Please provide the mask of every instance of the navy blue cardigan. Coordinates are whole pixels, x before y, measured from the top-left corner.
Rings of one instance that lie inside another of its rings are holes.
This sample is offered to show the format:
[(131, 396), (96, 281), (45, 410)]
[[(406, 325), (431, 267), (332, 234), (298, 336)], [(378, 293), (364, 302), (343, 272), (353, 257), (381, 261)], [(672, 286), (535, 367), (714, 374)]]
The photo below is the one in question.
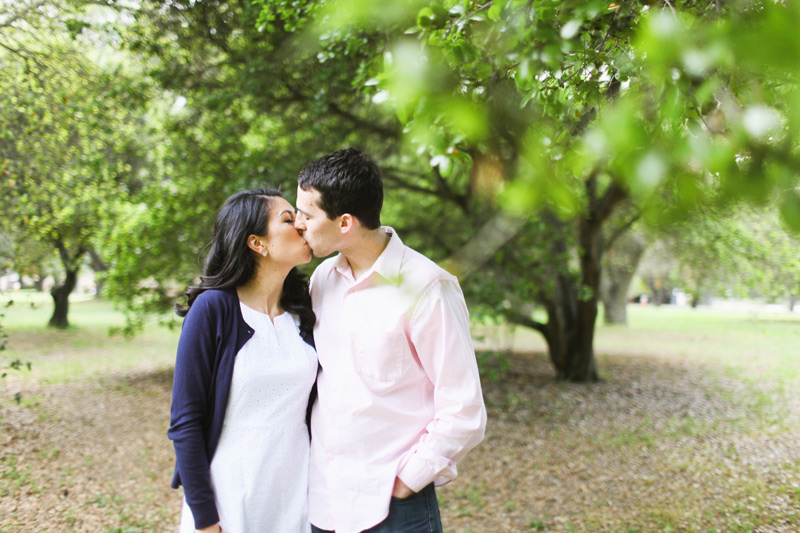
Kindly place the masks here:
[[(217, 523), (219, 519), (210, 478), (210, 464), (220, 437), (229, 395), (236, 354), (255, 333), (242, 316), (236, 289), (225, 290), (207, 290), (197, 296), (184, 320), (178, 346), (174, 378), (170, 425), (168, 436), (174, 443), (176, 464), (172, 487), (184, 486), (184, 494), (195, 521), (195, 528), (200, 529)], [(304, 341), (314, 347), (313, 335), (300, 332)], [(313, 400), (313, 396), (309, 402), (309, 412)]]

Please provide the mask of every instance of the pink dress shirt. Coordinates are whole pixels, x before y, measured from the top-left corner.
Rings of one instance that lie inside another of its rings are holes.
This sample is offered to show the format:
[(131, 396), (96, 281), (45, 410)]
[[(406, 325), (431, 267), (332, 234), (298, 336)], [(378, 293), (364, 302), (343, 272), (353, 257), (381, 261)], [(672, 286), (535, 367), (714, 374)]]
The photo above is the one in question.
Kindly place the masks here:
[(441, 485), (457, 477), (456, 462), (484, 438), (486, 416), (464, 298), (456, 278), (419, 253), (405, 246), (392, 228), (383, 228), (392, 238), (371, 269), (355, 280), (347, 260), (341, 254), (322, 262), (312, 277), (312, 302), (318, 318), (314, 333), (321, 369), (318, 376), (318, 399), (313, 408), (309, 500), (309, 521), (319, 528), (345, 533), (358, 532), (376, 525), (387, 518), (395, 476), (417, 492), (432, 482)]

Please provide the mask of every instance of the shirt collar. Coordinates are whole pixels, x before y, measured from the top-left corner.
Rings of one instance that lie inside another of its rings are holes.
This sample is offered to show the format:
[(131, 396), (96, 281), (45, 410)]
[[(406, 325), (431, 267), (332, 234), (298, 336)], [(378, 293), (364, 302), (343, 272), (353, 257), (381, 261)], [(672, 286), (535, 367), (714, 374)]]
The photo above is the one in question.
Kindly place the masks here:
[[(388, 226), (382, 226), (380, 229), (390, 236), (389, 243), (370, 268), (362, 277), (360, 281), (366, 280), (375, 272), (391, 283), (399, 283), (400, 272), (404, 250), (404, 245), (394, 229)], [(340, 253), (333, 268), (330, 272), (338, 272), (339, 274), (352, 279), (352, 270), (347, 260), (344, 255)]]
[(394, 229), (384, 225), (381, 229), (390, 236), (389, 243), (375, 262), (371, 270), (379, 274), (387, 280), (393, 283), (397, 283), (399, 279), (404, 250), (404, 245)]
[(336, 257), (336, 260), (333, 268), (328, 272), (328, 276), (336, 272), (342, 275), (351, 276), (351, 270), (349, 264), (344, 255), (340, 252)]

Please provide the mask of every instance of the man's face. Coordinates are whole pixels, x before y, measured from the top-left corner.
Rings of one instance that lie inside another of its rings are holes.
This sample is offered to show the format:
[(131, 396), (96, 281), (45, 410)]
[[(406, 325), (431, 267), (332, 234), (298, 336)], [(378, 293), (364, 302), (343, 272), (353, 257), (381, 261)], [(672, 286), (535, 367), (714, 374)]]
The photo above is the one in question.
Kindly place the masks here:
[(302, 189), (298, 186), (296, 206), (297, 214), (295, 221), (295, 227), (303, 236), (308, 243), (316, 257), (325, 257), (338, 250), (341, 237), (340, 227), (341, 217), (331, 220), (319, 206), (320, 194), (318, 190), (312, 188), (307, 191)]

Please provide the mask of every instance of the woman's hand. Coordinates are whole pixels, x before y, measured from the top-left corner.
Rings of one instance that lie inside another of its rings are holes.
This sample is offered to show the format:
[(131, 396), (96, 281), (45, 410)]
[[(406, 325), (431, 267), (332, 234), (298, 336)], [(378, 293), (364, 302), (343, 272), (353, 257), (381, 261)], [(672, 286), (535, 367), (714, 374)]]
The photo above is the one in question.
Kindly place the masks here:
[(219, 523), (209, 526), (205, 528), (196, 530), (196, 533), (222, 533), (222, 529)]

